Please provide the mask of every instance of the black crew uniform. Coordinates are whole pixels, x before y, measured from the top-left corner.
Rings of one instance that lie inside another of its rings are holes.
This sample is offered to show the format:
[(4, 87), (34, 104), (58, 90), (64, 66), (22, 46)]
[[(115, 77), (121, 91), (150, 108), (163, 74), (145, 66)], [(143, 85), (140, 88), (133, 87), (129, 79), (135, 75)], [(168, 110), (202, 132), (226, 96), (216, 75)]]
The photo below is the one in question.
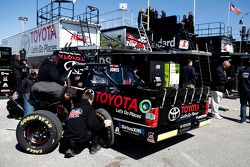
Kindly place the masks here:
[(57, 70), (56, 64), (52, 63), (54, 62), (49, 61), (49, 59), (46, 59), (42, 64), (40, 68), (39, 69), (38, 75), (37, 77), (37, 81), (44, 81), (55, 82), (61, 85), (64, 85), (64, 83), (61, 78), (60, 79), (58, 68)]
[[(31, 87), (30, 96), (30, 100), (32, 104), (33, 105), (34, 105), (36, 109), (47, 109), (56, 112), (55, 107), (55, 106), (51, 104), (63, 104), (64, 107), (69, 111), (71, 111), (71, 101), (65, 101), (64, 99), (64, 95), (66, 90), (67, 89), (55, 82), (51, 82), (39, 81), (41, 82), (37, 82)], [(49, 107), (47, 106), (51, 106), (51, 108)]]
[(25, 69), (25, 65), (21, 63), (21, 61), (14, 60), (12, 63), (12, 69), (15, 81), (15, 89), (19, 94), (22, 93), (22, 80), (23, 74), (22, 70)]
[(196, 69), (192, 66), (188, 65), (184, 67), (184, 84), (190, 84), (195, 85), (196, 81), (195, 80), (196, 75), (195, 70)]
[(214, 72), (212, 76), (211, 90), (218, 91), (224, 93), (225, 91), (225, 86), (228, 81), (228, 79), (226, 75), (226, 73), (221, 66), (218, 66)]
[(98, 142), (98, 130), (99, 130), (105, 126), (104, 122), (100, 122), (97, 117), (96, 115), (96, 111), (94, 109), (87, 100), (81, 100), (77, 103), (76, 103), (74, 108), (70, 113), (68, 120), (66, 124), (63, 136), (64, 142), (69, 143), (68, 147), (72, 148), (70, 149), (75, 149), (76, 145), (82, 147), (91, 147), (88, 142), (91, 141), (93, 147), (97, 146)]
[(240, 69), (238, 76), (239, 83), (238, 85), (238, 89), (240, 96), (241, 101), (250, 101), (250, 67), (246, 67), (248, 68), (244, 68)]

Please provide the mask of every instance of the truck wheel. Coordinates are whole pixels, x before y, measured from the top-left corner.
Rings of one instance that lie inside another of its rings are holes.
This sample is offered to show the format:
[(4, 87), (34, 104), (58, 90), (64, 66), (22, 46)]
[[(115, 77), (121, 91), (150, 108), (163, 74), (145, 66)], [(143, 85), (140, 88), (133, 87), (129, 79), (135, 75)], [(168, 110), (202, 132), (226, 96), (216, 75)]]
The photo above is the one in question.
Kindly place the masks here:
[(21, 119), (19, 123), (18, 124), (16, 131), (16, 136), (19, 146), (24, 150), (29, 153), (36, 154), (41, 154), (46, 153), (50, 151), (56, 146), (62, 135), (62, 125), (60, 121), (55, 114), (52, 113), (46, 110), (38, 110), (33, 113)]
[[(114, 128), (113, 121), (110, 127), (103, 128), (100, 130), (99, 143), (100, 145), (101, 143), (102, 147), (106, 148), (111, 147), (111, 146), (114, 142)], [(96, 109), (96, 114), (99, 120), (103, 122), (103, 121), (109, 119), (107, 120), (112, 120), (112, 119), (109, 113), (104, 109), (98, 109), (97, 111)]]

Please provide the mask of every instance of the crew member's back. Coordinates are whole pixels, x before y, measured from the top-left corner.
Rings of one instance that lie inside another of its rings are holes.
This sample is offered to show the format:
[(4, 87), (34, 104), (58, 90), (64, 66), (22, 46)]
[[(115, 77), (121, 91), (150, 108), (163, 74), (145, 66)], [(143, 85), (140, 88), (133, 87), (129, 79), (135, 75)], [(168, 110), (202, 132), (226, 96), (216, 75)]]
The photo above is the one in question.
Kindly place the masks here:
[(44, 81), (55, 82), (61, 85), (64, 85), (64, 83), (60, 77), (59, 74), (59, 72), (56, 65), (58, 64), (59, 58), (57, 55), (51, 55), (50, 57), (43, 61), (43, 62), (40, 68), (39, 69), (38, 75), (37, 77), (37, 81)]

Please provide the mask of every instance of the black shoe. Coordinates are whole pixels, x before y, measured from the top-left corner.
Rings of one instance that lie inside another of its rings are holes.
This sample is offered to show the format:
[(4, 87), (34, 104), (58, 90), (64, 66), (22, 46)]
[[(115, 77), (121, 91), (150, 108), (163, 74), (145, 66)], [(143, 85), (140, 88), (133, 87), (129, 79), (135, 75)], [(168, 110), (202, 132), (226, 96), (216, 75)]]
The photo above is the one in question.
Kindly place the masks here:
[(16, 115), (12, 115), (10, 114), (6, 116), (8, 117), (7, 118), (11, 119), (16, 118)]
[(67, 150), (65, 154), (65, 158), (70, 158), (75, 156), (74, 151), (71, 149), (67, 149)]
[(98, 145), (95, 147), (91, 147), (89, 151), (90, 154), (92, 155), (98, 152), (101, 148), (101, 147), (102, 146)]

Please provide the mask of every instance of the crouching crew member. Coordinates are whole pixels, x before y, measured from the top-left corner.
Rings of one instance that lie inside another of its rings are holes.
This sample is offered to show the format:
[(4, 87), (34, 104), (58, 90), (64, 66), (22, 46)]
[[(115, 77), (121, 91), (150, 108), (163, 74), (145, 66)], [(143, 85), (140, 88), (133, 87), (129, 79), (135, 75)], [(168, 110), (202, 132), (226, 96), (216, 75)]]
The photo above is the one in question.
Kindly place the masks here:
[(74, 156), (75, 154), (75, 148), (88, 146), (90, 154), (94, 154), (101, 149), (101, 147), (98, 143), (98, 131), (102, 130), (101, 129), (101, 128), (111, 126), (111, 120), (104, 120), (104, 122), (100, 122), (96, 116), (96, 112), (92, 106), (91, 106), (94, 99), (94, 91), (92, 90), (87, 90), (82, 94), (80, 98), (75, 98), (78, 99), (75, 103), (74, 108), (70, 113), (65, 129), (63, 136), (63, 140), (66, 145), (67, 145), (68, 149), (66, 149), (65, 158), (69, 158)]
[[(72, 106), (71, 100), (75, 98), (76, 94), (76, 90), (72, 88), (66, 88), (62, 86), (55, 82), (49, 82), (39, 81), (41, 82), (36, 82), (31, 88), (29, 101), (34, 105), (36, 109), (48, 109), (52, 111), (54, 111), (53, 110), (57, 104), (63, 104), (64, 107), (69, 111), (71, 111), (73, 104)], [(32, 111), (25, 111), (28, 113), (34, 112)], [(50, 105), (51, 107), (51, 108), (49, 107)]]

